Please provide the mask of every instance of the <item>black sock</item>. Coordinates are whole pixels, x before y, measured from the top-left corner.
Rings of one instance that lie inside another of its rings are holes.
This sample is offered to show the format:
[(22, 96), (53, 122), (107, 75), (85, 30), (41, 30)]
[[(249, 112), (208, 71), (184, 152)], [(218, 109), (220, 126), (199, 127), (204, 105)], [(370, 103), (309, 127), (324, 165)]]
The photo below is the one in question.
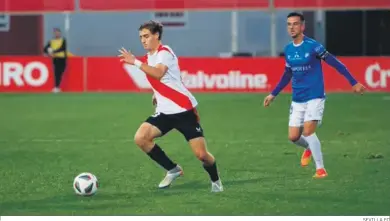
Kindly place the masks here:
[(215, 162), (210, 166), (208, 166), (204, 164), (203, 166), (204, 168), (208, 173), (212, 182), (216, 182), (215, 181), (219, 180), (218, 172), (217, 169), (216, 162)]
[(151, 159), (152, 159), (158, 163), (158, 164), (164, 168), (169, 171), (177, 166), (177, 164), (173, 163), (168, 157), (162, 149), (156, 144), (155, 145), (149, 153), (147, 153)]

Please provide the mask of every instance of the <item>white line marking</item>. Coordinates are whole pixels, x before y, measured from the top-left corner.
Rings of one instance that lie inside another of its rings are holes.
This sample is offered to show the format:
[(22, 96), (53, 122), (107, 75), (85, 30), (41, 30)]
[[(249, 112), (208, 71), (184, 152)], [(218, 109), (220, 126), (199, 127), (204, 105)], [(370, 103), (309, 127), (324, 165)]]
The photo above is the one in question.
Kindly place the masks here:
[(384, 100), (389, 101), (390, 101), (390, 96), (385, 96), (381, 98)]

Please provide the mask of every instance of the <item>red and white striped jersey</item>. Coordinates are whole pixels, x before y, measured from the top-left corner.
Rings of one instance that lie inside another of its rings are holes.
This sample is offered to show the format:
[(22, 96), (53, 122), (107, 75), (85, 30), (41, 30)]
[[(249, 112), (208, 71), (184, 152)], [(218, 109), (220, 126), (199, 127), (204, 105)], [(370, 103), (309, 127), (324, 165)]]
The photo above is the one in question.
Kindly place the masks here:
[(190, 110), (196, 107), (198, 103), (195, 98), (184, 85), (181, 78), (181, 73), (178, 61), (178, 59), (170, 47), (165, 45), (160, 45), (157, 51), (153, 54), (147, 54), (145, 59), (147, 59), (147, 64), (154, 67), (158, 64), (162, 64), (168, 67), (167, 71), (160, 81), (147, 75), (147, 78), (152, 87), (157, 103), (156, 112), (159, 113), (170, 114), (174, 114)]

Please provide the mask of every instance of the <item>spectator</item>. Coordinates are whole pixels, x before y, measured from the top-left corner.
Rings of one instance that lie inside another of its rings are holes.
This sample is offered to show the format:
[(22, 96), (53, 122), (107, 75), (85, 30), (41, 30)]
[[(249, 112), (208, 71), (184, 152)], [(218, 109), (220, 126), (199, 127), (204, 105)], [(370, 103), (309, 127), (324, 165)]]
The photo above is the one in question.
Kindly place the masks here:
[(46, 46), (44, 48), (44, 53), (52, 57), (53, 64), (54, 68), (55, 82), (55, 87), (54, 87), (52, 92), (57, 93), (61, 91), (60, 86), (62, 77), (65, 70), (66, 69), (68, 53), (67, 50), (67, 44), (66, 39), (62, 37), (62, 34), (60, 29), (56, 28), (54, 28), (54, 38), (48, 42)]

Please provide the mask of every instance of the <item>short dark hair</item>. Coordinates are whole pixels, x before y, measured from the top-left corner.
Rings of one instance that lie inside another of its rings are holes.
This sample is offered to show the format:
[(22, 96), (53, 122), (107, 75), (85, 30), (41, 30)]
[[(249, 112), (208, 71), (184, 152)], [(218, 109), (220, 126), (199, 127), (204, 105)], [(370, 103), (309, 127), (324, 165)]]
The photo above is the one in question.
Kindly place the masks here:
[(159, 40), (161, 40), (163, 31), (163, 26), (160, 22), (153, 20), (151, 20), (144, 23), (139, 27), (139, 31), (141, 31), (143, 29), (147, 29), (153, 34), (159, 33)]
[(302, 23), (303, 22), (305, 21), (304, 15), (303, 17), (303, 14), (296, 12), (292, 12), (288, 14), (287, 18), (294, 17), (299, 17)]

